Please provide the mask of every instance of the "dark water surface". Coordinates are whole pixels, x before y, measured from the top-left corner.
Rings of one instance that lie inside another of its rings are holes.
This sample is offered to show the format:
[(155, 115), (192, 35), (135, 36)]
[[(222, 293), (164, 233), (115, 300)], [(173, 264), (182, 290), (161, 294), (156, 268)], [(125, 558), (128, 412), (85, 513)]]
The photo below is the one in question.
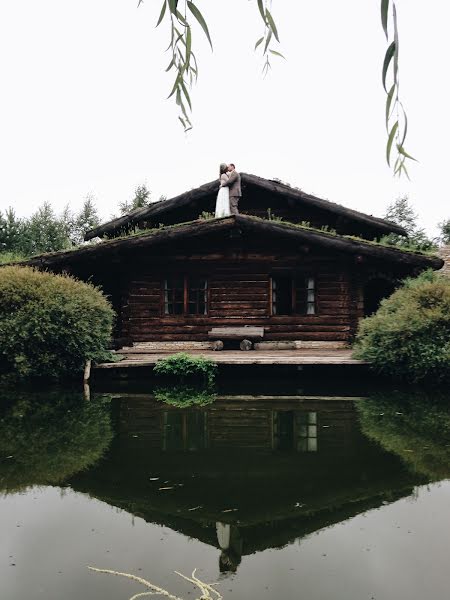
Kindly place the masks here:
[(200, 593), (173, 573), (177, 570), (189, 575), (195, 567), (201, 580), (221, 582), (218, 588), (224, 598), (303, 600), (441, 600), (450, 596), (450, 430), (449, 399), (438, 394), (386, 391), (357, 396), (354, 392), (317, 393), (291, 390), (277, 396), (249, 389), (193, 398), (191, 407), (179, 408), (176, 396), (158, 392), (170, 405), (147, 393), (94, 394), (88, 403), (78, 395), (64, 392), (3, 394), (0, 405), (0, 597), (10, 600), (124, 600), (146, 589), (132, 581), (88, 571), (87, 565), (131, 573), (147, 578), (184, 599), (200, 597)]

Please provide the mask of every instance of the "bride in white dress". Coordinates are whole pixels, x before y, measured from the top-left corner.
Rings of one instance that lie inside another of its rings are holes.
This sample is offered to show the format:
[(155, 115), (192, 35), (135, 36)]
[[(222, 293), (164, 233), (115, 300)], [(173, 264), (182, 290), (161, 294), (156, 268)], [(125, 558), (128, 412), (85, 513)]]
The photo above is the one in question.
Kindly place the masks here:
[[(230, 209), (229, 188), (226, 186), (221, 186), (219, 189), (216, 202), (215, 215), (216, 218), (226, 217), (231, 215)], [(229, 177), (228, 170), (228, 165), (223, 162), (220, 166), (220, 183), (227, 181)]]

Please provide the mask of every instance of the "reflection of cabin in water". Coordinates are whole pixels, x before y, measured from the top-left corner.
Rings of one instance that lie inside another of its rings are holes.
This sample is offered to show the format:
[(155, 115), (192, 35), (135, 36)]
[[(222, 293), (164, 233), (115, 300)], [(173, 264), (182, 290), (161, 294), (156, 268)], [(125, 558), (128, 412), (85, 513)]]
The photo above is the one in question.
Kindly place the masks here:
[(310, 195), (280, 182), (242, 173), (243, 194), (240, 204), (240, 215), (219, 219), (204, 218), (205, 212), (213, 213), (219, 182), (212, 182), (168, 200), (158, 202), (108, 222), (89, 232), (85, 238), (103, 237), (103, 242), (74, 250), (35, 257), (28, 263), (41, 268), (68, 272), (101, 285), (110, 296), (117, 311), (116, 339), (130, 342), (207, 342), (212, 327), (252, 325), (262, 328), (264, 341), (347, 343), (355, 332), (359, 318), (374, 311), (382, 298), (392, 292), (399, 281), (426, 268), (440, 268), (441, 259), (372, 242), (390, 233), (405, 234), (404, 230), (395, 224)]
[(235, 570), (242, 556), (272, 548), (280, 547), (361, 513), (411, 494), (415, 486), (426, 480), (405, 467), (399, 457), (384, 451), (361, 434), (355, 403), (350, 398), (278, 397), (246, 398), (226, 396), (219, 397), (215, 403), (203, 408), (177, 409), (156, 401), (150, 395), (125, 395), (114, 400), (116, 434), (114, 444), (105, 458), (95, 467), (72, 478), (71, 487), (123, 509), (149, 522), (163, 525), (217, 549), (221, 570)]
[(121, 434), (138, 435), (148, 447), (168, 451), (189, 451), (239, 449), (253, 449), (270, 451), (317, 452), (341, 452), (352, 445), (355, 438), (351, 436), (355, 417), (353, 405), (347, 400), (334, 400), (331, 405), (321, 405), (321, 412), (317, 413), (317, 400), (304, 398), (301, 403), (293, 399), (287, 401), (275, 396), (272, 403), (267, 395), (264, 401), (257, 402), (253, 399), (250, 406), (244, 406), (235, 400), (227, 402), (223, 399), (205, 408), (177, 409), (162, 403), (153, 403), (152, 398), (147, 396), (140, 400), (136, 397), (131, 406), (127, 403), (122, 403), (119, 420)]

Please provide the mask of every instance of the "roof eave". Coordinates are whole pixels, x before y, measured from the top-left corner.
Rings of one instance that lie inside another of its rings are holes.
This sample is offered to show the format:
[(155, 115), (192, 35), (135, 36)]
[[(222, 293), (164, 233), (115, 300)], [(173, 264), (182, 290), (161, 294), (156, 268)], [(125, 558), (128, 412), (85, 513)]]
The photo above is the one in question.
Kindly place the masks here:
[(359, 254), (393, 262), (423, 268), (440, 269), (444, 262), (438, 257), (415, 253), (388, 246), (373, 243), (362, 240), (349, 238), (299, 226), (271, 221), (244, 215), (237, 215), (221, 219), (201, 220), (179, 225), (171, 226), (149, 232), (106, 241), (95, 245), (88, 245), (77, 250), (66, 251), (33, 257), (21, 264), (39, 267), (54, 265), (61, 263), (82, 260), (92, 256), (104, 255), (116, 250), (124, 250), (170, 242), (183, 237), (188, 238), (193, 238), (238, 227), (242, 230), (262, 232), (301, 242), (325, 247), (348, 254)]

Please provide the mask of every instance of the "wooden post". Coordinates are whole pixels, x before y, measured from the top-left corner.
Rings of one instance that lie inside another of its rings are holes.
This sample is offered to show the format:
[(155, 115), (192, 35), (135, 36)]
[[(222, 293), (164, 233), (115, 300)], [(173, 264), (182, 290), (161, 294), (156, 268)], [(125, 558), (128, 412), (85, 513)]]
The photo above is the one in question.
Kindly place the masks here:
[(83, 381), (84, 384), (87, 384), (90, 378), (91, 366), (91, 361), (92, 360), (88, 359), (85, 364), (84, 370)]

